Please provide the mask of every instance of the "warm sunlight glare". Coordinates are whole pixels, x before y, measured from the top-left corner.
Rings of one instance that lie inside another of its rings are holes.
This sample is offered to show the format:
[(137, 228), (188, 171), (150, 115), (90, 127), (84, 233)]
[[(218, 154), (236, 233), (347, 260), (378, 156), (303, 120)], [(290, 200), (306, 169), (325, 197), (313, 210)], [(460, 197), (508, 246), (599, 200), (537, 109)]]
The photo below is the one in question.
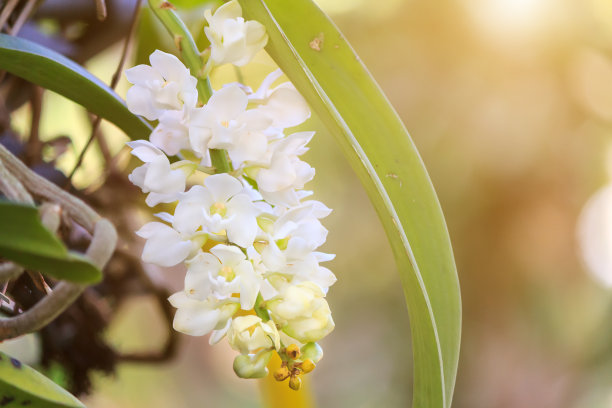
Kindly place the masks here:
[(382, 18), (388, 16), (400, 6), (405, 0), (381, 0), (376, 3), (376, 7), (372, 7), (372, 2), (365, 0), (316, 0), (315, 2), (327, 13), (332, 15), (353, 12), (365, 14), (372, 18)]
[[(466, 0), (465, 3), (478, 26), (484, 31), (505, 42), (517, 42), (529, 41), (547, 29), (555, 16), (552, 0)], [(558, 1), (555, 6), (559, 5)]]

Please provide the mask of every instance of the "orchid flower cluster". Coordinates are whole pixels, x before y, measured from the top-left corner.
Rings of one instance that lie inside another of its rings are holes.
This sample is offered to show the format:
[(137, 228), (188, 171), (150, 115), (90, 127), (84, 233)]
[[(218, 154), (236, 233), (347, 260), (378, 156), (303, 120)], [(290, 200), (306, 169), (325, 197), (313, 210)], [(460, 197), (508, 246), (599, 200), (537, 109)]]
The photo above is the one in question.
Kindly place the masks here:
[[(335, 256), (316, 251), (326, 240), (327, 231), (319, 221), (332, 211), (320, 202), (307, 198), (311, 193), (302, 189), (316, 171), (300, 158), (315, 132), (290, 133), (285, 130), (301, 124), (311, 115), (306, 103), (290, 82), (271, 87), (283, 74), (278, 70), (270, 74), (256, 92), (241, 83), (226, 84), (206, 101), (197, 92), (197, 80), (177, 57), (157, 50), (150, 57), (150, 65), (139, 65), (125, 71), (132, 85), (127, 94), (127, 105), (132, 112), (157, 123), (148, 140), (129, 142), (133, 155), (145, 163), (130, 174), (129, 180), (147, 194), (146, 202), (151, 208), (161, 203), (171, 204), (175, 211), (155, 214), (160, 221), (149, 222), (136, 233), (146, 241), (142, 255), (143, 261), (165, 267), (186, 264), (185, 289), (170, 296), (169, 301), (177, 310), (173, 324), (175, 330), (194, 336), (210, 335), (211, 345), (225, 338), (239, 354), (234, 361), (234, 371), (242, 378), (258, 378), (267, 375), (266, 366), (274, 352), (281, 357), (282, 364), (273, 374), (278, 381), (288, 378), (290, 387), (297, 390), (301, 385), (300, 375), (311, 371), (322, 356), (322, 351), (316, 342), (332, 331), (334, 324), (325, 295), (336, 279), (330, 270), (319, 264)], [(242, 19), (240, 5), (234, 0), (204, 15), (208, 22), (205, 33), (211, 43), (209, 66), (215, 67), (226, 63), (243, 66), (266, 45), (268, 37), (262, 24)]]

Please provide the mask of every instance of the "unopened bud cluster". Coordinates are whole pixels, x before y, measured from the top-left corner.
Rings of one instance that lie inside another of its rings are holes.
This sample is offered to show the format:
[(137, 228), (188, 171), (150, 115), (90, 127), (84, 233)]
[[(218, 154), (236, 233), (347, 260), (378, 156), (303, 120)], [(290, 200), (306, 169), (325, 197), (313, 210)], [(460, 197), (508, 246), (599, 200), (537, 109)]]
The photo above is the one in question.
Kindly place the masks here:
[[(174, 213), (163, 212), (156, 214), (160, 221), (147, 223), (136, 233), (146, 240), (142, 256), (143, 261), (166, 267), (186, 264), (185, 288), (168, 299), (177, 310), (173, 328), (184, 333), (197, 336), (209, 334), (211, 345), (225, 338), (239, 354), (234, 361), (234, 371), (242, 378), (258, 378), (267, 374), (266, 365), (274, 352), (279, 353), (283, 362), (276, 379), (290, 378), (290, 388), (299, 388), (301, 374), (311, 371), (323, 354), (316, 342), (333, 330), (334, 324), (325, 295), (336, 279), (332, 272), (319, 264), (334, 257), (316, 250), (326, 241), (327, 231), (319, 221), (332, 211), (318, 201), (306, 199), (311, 193), (303, 190), (304, 184), (313, 178), (315, 170), (300, 158), (315, 132), (286, 132), (311, 116), (307, 104), (291, 83), (271, 86), (282, 74), (278, 70), (268, 76), (256, 92), (240, 82), (227, 84), (214, 92), (208, 101), (196, 89), (197, 81), (177, 57), (156, 50), (150, 57), (150, 65), (139, 65), (126, 71), (127, 78), (133, 85), (126, 96), (130, 111), (157, 123), (148, 141), (129, 142), (133, 154), (145, 163), (130, 174), (129, 179), (147, 195), (146, 203), (152, 207), (162, 203), (170, 203)], [(205, 15), (209, 25), (204, 32), (212, 44), (208, 66), (213, 67), (226, 63), (243, 66), (267, 43), (267, 35), (261, 23), (243, 20), (239, 4), (234, 0)], [(226, 166), (218, 166), (220, 154)]]
[(279, 351), (282, 360), (281, 367), (273, 373), (274, 377), (277, 381), (283, 381), (289, 378), (289, 387), (295, 390), (301, 389), (301, 375), (306, 374), (314, 370), (316, 364), (322, 357), (323, 353), (321, 348), (315, 343), (309, 343), (301, 348), (294, 343)]

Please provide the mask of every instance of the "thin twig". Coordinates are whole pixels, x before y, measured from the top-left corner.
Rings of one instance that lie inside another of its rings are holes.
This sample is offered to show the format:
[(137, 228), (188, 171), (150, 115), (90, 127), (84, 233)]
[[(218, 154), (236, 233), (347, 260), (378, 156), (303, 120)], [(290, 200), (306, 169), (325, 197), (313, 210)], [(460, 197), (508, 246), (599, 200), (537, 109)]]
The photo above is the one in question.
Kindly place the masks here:
[(92, 130), (90, 136), (78, 157), (77, 162), (70, 173), (65, 183), (66, 188), (70, 186), (73, 177), (76, 172), (80, 167), (83, 161), (86, 152), (98, 133), (98, 128), (101, 122), (102, 118), (101, 116), (97, 116), (94, 121), (92, 126)]
[(99, 21), (104, 21), (107, 17), (107, 11), (106, 4), (104, 0), (95, 0), (96, 6), (96, 11), (97, 17)]
[(30, 16), (38, 0), (28, 0), (19, 15), (15, 22), (8, 31), (9, 34), (14, 36), (18, 34), (22, 27)]
[(95, 223), (100, 219), (99, 215), (81, 200), (61, 189), (51, 182), (40, 176), (34, 173), (18, 159), (9, 152), (5, 147), (0, 144), (0, 158), (7, 170), (20, 180), (24, 187), (36, 195), (57, 203), (67, 212), (70, 217), (89, 231), (93, 231)]
[[(14, 24), (9, 28), (7, 23), (7, 29), (6, 31), (9, 35), (16, 36), (19, 32), (28, 19), (33, 13), (34, 9), (41, 0), (28, 0), (25, 5), (20, 12)], [(8, 11), (8, 15), (6, 16), (6, 20), (1, 20), (2, 24), (0, 26), (1, 29), (10, 17), (14, 8), (14, 6)], [(0, 73), (0, 83), (6, 75), (6, 71), (2, 70)], [(5, 11), (4, 9), (0, 17), (4, 17)], [(12, 4), (7, 4), (7, 7), (4, 8), (6, 9)]]
[(10, 200), (33, 205), (34, 201), (32, 197), (23, 185), (0, 160), (0, 191)]
[(40, 124), (42, 112), (42, 103), (43, 89), (37, 86), (32, 87), (31, 108), (31, 117), (30, 136), (27, 142), (25, 155), (26, 163), (30, 166), (38, 163), (43, 160), (41, 156), (42, 152), (42, 144), (40, 140)]
[[(110, 88), (113, 89), (117, 86), (122, 71), (126, 61), (129, 48), (130, 41), (135, 30), (138, 13), (140, 6), (140, 0), (136, 0), (134, 9), (128, 32), (125, 39), (120, 59), (116, 69), (111, 79)], [(81, 165), (85, 155), (89, 147), (98, 134), (98, 129), (101, 122), (101, 117), (97, 116), (92, 125), (92, 131), (88, 140), (81, 152), (77, 160), (77, 162), (68, 176), (65, 186), (66, 188), (69, 186), (74, 175)]]
[(98, 134), (97, 138), (98, 146), (104, 159), (105, 163), (107, 167), (112, 165), (113, 163), (113, 158), (111, 153), (106, 139), (103, 134), (101, 129), (98, 129), (99, 136)]
[(21, 312), (21, 310), (15, 301), (6, 295), (7, 291), (11, 288), (12, 284), (11, 282), (4, 282), (1, 293), (2, 302), (0, 302), (0, 309), (10, 316), (14, 316), (17, 313)]
[(20, 0), (9, 0), (6, 4), (1, 13), (0, 14), (0, 31), (2, 31), (3, 30), (5, 25), (19, 1)]
[(45, 281), (41, 273), (35, 271), (27, 270), (27, 273), (31, 279), (37, 289), (41, 291), (43, 293), (48, 294), (52, 293), (52, 289), (49, 286)]
[[(20, 0), (9, 0), (5, 6), (0, 14), (0, 31), (4, 31), (5, 26), (6, 24), (6, 32), (10, 33), (12, 29), (8, 25), (7, 23), (13, 12)], [(3, 69), (0, 73), (0, 82), (2, 82), (7, 73)]]
[(77, 299), (86, 286), (65, 282), (60, 282), (51, 294), (46, 296), (30, 309), (22, 314), (9, 318), (0, 320), (0, 340), (4, 340), (17, 337), (26, 333), (35, 331), (40, 329), (49, 323)]
[(125, 64), (127, 57), (131, 40), (135, 31), (138, 14), (140, 7), (140, 0), (136, 0), (133, 12), (132, 17), (128, 31), (123, 47), (121, 56), (116, 70), (111, 80), (111, 84), (110, 85), (113, 90), (116, 87), (119, 80)]
[[(11, 120), (10, 115), (6, 106), (5, 100), (5, 96), (0, 93), (0, 132), (2, 132), (7, 129), (10, 128), (10, 124)], [(7, 72), (5, 71), (0, 71), (0, 76), (1, 78), (3, 72)], [(0, 82), (2, 81), (0, 78)]]
[(4, 282), (8, 283), (8, 281), (12, 280), (20, 276), (24, 272), (24, 268), (11, 262), (0, 263), (0, 282)]

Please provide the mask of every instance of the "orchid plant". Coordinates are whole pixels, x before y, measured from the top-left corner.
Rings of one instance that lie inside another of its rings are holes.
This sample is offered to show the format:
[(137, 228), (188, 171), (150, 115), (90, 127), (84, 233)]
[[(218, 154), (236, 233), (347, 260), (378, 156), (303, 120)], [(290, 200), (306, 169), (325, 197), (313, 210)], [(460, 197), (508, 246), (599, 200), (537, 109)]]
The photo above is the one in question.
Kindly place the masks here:
[[(126, 76), (133, 85), (126, 95), (129, 110), (157, 123), (148, 140), (128, 142), (133, 154), (145, 163), (133, 171), (128, 179), (147, 194), (146, 203), (152, 207), (161, 203), (173, 203), (174, 213), (161, 212), (155, 215), (161, 220), (146, 224), (136, 233), (146, 240), (142, 256), (143, 261), (166, 267), (184, 264), (187, 270), (184, 289), (168, 299), (177, 310), (174, 320), (175, 330), (195, 337), (210, 334), (209, 343), (214, 344), (226, 337), (231, 347), (241, 353), (234, 360), (234, 371), (241, 378), (261, 378), (268, 373), (266, 366), (273, 353), (278, 353), (283, 364), (273, 373), (278, 381), (288, 379), (291, 389), (300, 389), (300, 375), (311, 371), (323, 355), (317, 342), (333, 330), (334, 324), (325, 296), (336, 279), (333, 273), (320, 264), (335, 257), (316, 250), (326, 241), (327, 231), (319, 221), (332, 211), (322, 203), (308, 198), (312, 193), (302, 189), (314, 176), (315, 170), (300, 158), (315, 132), (290, 132), (310, 117), (309, 106), (290, 82), (272, 86), (282, 75), (280, 69), (270, 73), (256, 92), (242, 83), (225, 84), (208, 99), (198, 93), (197, 80), (176, 56), (157, 50), (150, 57), (150, 65), (140, 65), (126, 70)], [(204, 15), (209, 24), (204, 31), (212, 46), (206, 66), (207, 73), (224, 64), (245, 65), (265, 46), (268, 38), (264, 26), (256, 21), (244, 21), (239, 3), (233, 0)], [(223, 156), (222, 165), (214, 165), (212, 158), (214, 154)]]

